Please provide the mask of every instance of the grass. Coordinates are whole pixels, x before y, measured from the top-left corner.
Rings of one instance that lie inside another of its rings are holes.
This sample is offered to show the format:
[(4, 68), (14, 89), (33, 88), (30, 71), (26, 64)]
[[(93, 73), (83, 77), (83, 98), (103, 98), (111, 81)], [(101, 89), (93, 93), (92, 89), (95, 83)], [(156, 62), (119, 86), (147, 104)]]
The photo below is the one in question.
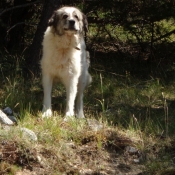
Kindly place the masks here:
[[(105, 172), (109, 174), (120, 171), (124, 161), (125, 147), (129, 145), (136, 147), (143, 154), (139, 164), (133, 164), (132, 161), (138, 155), (128, 155), (127, 160), (130, 167), (139, 170), (151, 175), (174, 172), (173, 163), (174, 153), (174, 133), (175, 129), (174, 122), (174, 101), (175, 97), (174, 90), (174, 81), (167, 82), (163, 79), (152, 77), (146, 80), (142, 80), (127, 72), (121, 75), (101, 70), (95, 68), (90, 71), (93, 77), (93, 82), (85, 92), (85, 111), (86, 117), (90, 120), (96, 119), (103, 127), (96, 131), (89, 127), (87, 120), (71, 120), (67, 122), (63, 122), (63, 117), (65, 106), (65, 90), (62, 86), (56, 85), (53, 90), (53, 103), (54, 117), (42, 120), (41, 116), (42, 100), (43, 91), (42, 93), (41, 79), (36, 77), (28, 81), (24, 80), (21, 74), (15, 72), (10, 75), (3, 73), (2, 80), (3, 84), (0, 89), (0, 105), (1, 109), (7, 106), (11, 107), (15, 113), (18, 119), (18, 125), (11, 127), (9, 131), (0, 128), (0, 143), (1, 141), (0, 151), (4, 157), (0, 159), (0, 170), (1, 174), (15, 174), (25, 169), (40, 172), (41, 175), (44, 170), (48, 174), (79, 174), (82, 172), (100, 173)], [(38, 141), (34, 143), (24, 138), (20, 131), (20, 127), (25, 127), (37, 133)], [(115, 161), (117, 157), (119, 166), (117, 168)]]

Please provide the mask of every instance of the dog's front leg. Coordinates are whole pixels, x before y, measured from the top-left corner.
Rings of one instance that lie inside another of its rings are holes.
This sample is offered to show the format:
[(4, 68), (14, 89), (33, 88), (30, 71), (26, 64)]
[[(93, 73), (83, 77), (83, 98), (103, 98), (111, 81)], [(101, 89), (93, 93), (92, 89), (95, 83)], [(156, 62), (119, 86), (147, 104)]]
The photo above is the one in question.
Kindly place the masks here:
[(44, 97), (43, 108), (42, 113), (42, 117), (48, 117), (52, 116), (51, 103), (51, 95), (52, 87), (53, 79), (50, 75), (44, 74), (46, 75), (43, 75), (42, 81), (43, 81)]
[(66, 118), (69, 117), (74, 116), (74, 105), (77, 92), (78, 77), (76, 76), (72, 76), (65, 82), (66, 88), (66, 95), (67, 99), (66, 110), (65, 116)]

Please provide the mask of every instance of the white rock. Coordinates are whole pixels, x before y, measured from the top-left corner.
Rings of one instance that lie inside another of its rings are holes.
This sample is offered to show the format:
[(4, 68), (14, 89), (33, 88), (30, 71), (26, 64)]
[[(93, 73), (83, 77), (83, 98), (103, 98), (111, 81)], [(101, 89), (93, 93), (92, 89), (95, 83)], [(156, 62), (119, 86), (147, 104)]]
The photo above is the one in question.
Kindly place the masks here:
[(136, 163), (140, 163), (140, 160), (138, 159), (134, 159), (132, 160)]
[(66, 143), (66, 146), (73, 148), (73, 149), (76, 148), (75, 143), (71, 142), (67, 142), (69, 143)]
[(42, 160), (40, 156), (38, 154), (37, 158), (38, 162), (42, 162), (40, 161)]
[(1, 109), (0, 111), (0, 122), (7, 125), (14, 125), (14, 122), (8, 118), (8, 117)]
[(100, 122), (94, 119), (87, 119), (88, 125), (92, 130), (97, 131), (103, 128), (103, 126), (104, 125), (100, 124)]
[(138, 152), (138, 151), (135, 147), (129, 146), (128, 146), (124, 149), (129, 153), (134, 154)]
[(36, 141), (38, 140), (36, 135), (32, 130), (25, 128), (21, 128), (22, 133), (23, 131), (23, 136), (27, 138), (29, 138), (29, 140)]
[(94, 172), (90, 169), (81, 169), (79, 173), (80, 173), (80, 175), (92, 174)]

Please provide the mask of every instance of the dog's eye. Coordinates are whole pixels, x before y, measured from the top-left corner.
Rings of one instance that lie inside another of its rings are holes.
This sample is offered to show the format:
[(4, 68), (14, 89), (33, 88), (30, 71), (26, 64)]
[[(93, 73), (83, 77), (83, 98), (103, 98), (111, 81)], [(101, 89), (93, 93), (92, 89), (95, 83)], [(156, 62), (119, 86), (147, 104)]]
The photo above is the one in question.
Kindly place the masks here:
[(63, 15), (63, 19), (67, 19), (68, 15)]
[(79, 19), (77, 15), (74, 16), (78, 21)]

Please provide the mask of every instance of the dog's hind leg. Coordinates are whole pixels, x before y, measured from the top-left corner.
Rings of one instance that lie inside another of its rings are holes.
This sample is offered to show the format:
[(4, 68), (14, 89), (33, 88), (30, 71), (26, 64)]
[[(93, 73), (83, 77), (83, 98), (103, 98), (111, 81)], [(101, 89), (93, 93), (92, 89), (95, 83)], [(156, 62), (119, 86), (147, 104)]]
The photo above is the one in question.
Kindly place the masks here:
[(44, 76), (43, 74), (42, 82), (43, 80), (44, 95), (44, 100), (43, 104), (42, 117), (48, 117), (52, 116), (51, 103), (51, 94), (52, 88), (53, 78), (49, 75), (45, 74)]
[(82, 87), (85, 85), (81, 84), (80, 85), (80, 81), (78, 85), (78, 90), (76, 102), (76, 117), (79, 118), (84, 118), (83, 105), (83, 92), (85, 87)]
[(87, 72), (86, 71), (86, 75), (81, 75), (80, 79), (79, 77), (78, 89), (76, 101), (76, 117), (79, 118), (84, 118), (85, 116), (84, 117), (83, 106), (83, 96), (84, 90), (87, 85), (91, 83), (92, 79), (89, 73)]

